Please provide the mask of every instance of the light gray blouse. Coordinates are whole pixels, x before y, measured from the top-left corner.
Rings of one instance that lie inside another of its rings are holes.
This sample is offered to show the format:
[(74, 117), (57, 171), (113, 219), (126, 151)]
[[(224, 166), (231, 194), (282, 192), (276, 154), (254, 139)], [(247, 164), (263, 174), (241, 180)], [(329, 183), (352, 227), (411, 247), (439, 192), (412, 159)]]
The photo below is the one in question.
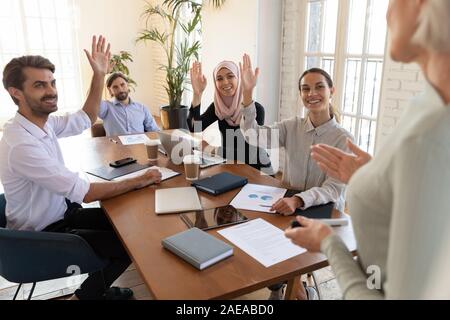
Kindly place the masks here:
[(379, 151), (373, 160), (356, 172), (349, 183), (347, 199), (357, 242), (359, 262), (354, 261), (341, 239), (335, 235), (330, 236), (322, 242), (321, 249), (327, 256), (346, 299), (395, 299), (450, 298), (450, 281), (448, 274), (450, 267), (449, 237), (450, 227), (450, 106), (446, 106), (434, 88), (428, 86), (426, 92), (415, 100), (405, 112), (396, 129), (387, 142)]
[(310, 147), (315, 144), (324, 143), (338, 148), (347, 151), (346, 138), (353, 139), (352, 135), (338, 124), (334, 118), (315, 129), (309, 118), (305, 119), (298, 117), (276, 123), (271, 126), (259, 126), (255, 120), (256, 112), (254, 104), (242, 109), (243, 115), (241, 122), (241, 130), (248, 143), (267, 149), (278, 150), (283, 147), (285, 151), (285, 155), (282, 181), (290, 188), (303, 191), (296, 196), (301, 197), (305, 204), (302, 210), (311, 206), (334, 202), (338, 210), (343, 211), (345, 204), (345, 185), (338, 181), (324, 174), (310, 156)]

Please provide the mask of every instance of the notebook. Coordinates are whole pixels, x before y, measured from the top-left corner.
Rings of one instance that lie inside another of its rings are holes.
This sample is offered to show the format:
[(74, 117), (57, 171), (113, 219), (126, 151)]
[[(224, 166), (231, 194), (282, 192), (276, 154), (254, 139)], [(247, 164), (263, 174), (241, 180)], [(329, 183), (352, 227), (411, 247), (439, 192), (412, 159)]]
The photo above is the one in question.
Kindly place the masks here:
[(110, 166), (105, 166), (93, 169), (86, 171), (87, 173), (101, 178), (110, 181), (116, 178), (135, 172), (148, 168), (152, 167), (152, 164), (144, 164), (135, 163), (118, 168), (114, 168)]
[[(310, 207), (305, 210), (297, 209), (295, 213), (296, 215), (300, 215), (311, 219), (331, 219), (332, 217), (333, 210), (335, 205), (333, 202), (328, 202), (330, 203)], [(285, 195), (285, 197), (291, 197), (301, 192), (302, 191), (294, 190), (288, 190)]]
[(194, 187), (182, 187), (184, 188), (179, 188), (159, 189), (155, 191), (155, 212), (157, 215), (162, 214), (177, 213), (181, 212), (203, 210), (198, 196), (197, 191)]
[(225, 172), (204, 179), (198, 180), (192, 183), (192, 186), (196, 187), (197, 189), (208, 193), (214, 195), (219, 195), (226, 192), (243, 186), (247, 184), (248, 182), (247, 178), (241, 177)]
[(162, 240), (162, 246), (191, 264), (198, 269), (202, 270), (232, 255), (233, 255), (233, 247), (209, 234), (197, 228), (192, 228)]

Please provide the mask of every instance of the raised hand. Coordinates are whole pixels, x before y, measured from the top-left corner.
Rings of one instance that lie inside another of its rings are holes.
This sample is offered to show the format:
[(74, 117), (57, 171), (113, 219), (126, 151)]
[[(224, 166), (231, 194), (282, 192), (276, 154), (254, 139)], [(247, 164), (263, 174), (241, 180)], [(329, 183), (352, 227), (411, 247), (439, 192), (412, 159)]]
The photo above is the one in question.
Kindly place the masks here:
[(260, 70), (257, 67), (253, 72), (251, 60), (249, 55), (245, 54), (243, 57), (243, 62), (239, 63), (241, 75), (242, 89), (243, 87), (244, 95), (247, 91), (248, 93), (253, 92), (253, 90), (256, 86)]
[(207, 84), (207, 80), (205, 76), (203, 75), (202, 71), (202, 67), (201, 63), (196, 61), (197, 62), (194, 62), (190, 71), (191, 82), (194, 95), (201, 96), (206, 88)]
[(84, 50), (88, 59), (94, 74), (103, 75), (103, 76), (107, 74), (110, 68), (111, 53), (110, 50), (110, 44), (106, 45), (106, 40), (103, 36), (99, 36), (98, 42), (96, 36), (93, 36), (92, 41), (92, 45), (91, 54), (86, 50)]
[(359, 148), (348, 139), (347, 144), (349, 148), (353, 153), (353, 154), (346, 153), (339, 149), (323, 144), (319, 144), (311, 147), (311, 155), (323, 172), (329, 176), (347, 184), (353, 175), (360, 167), (361, 167), (368, 163), (371, 159), (370, 155)]

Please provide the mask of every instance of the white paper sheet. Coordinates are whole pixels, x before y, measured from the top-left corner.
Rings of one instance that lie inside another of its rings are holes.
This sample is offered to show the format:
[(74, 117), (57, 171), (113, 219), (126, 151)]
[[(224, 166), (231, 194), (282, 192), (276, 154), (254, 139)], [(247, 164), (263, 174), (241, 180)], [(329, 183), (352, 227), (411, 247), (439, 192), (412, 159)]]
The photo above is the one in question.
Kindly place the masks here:
[(284, 231), (262, 219), (257, 219), (249, 222), (218, 231), (221, 235), (266, 267), (270, 267), (307, 251), (305, 249), (293, 244), (289, 239), (284, 236)]
[(152, 169), (156, 169), (160, 171), (162, 175), (162, 181), (169, 179), (180, 174), (181, 173), (179, 173), (167, 168), (163, 168), (155, 166), (151, 166), (153, 167), (146, 168), (126, 175), (113, 179), (113, 181), (121, 181), (126, 179), (135, 177), (141, 175), (147, 171)]
[(241, 209), (271, 213), (270, 209), (272, 205), (278, 200), (283, 197), (287, 190), (287, 189), (261, 185), (251, 184), (246, 184), (242, 189), (235, 197), (230, 204), (236, 208)]
[[(123, 136), (119, 136), (119, 138), (123, 145), (130, 145), (143, 144), (147, 142), (150, 142), (151, 140), (147, 135), (143, 134), (138, 134), (136, 135), (131, 135)], [(159, 142), (160, 145), (162, 143), (158, 140), (153, 140)]]

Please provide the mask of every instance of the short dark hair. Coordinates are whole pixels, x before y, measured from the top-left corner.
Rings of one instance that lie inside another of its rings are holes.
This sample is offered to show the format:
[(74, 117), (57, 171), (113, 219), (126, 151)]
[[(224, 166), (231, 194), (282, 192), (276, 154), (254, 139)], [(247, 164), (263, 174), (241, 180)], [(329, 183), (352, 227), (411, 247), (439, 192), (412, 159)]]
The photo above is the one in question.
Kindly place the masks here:
[(331, 88), (334, 86), (333, 81), (331, 77), (327, 72), (322, 69), (318, 68), (312, 68), (307, 70), (301, 75), (301, 76), (299, 80), (299, 90), (301, 90), (301, 83), (304, 77), (308, 74), (313, 73), (317, 73), (321, 74), (325, 78), (329, 88)]
[(118, 78), (122, 78), (124, 80), (128, 83), (129, 81), (127, 77), (123, 73), (117, 72), (112, 74), (108, 77), (108, 78), (106, 82), (107, 88), (109, 88), (111, 87), (113, 82)]
[[(3, 73), (3, 85), (6, 90), (11, 87), (23, 90), (23, 85), (26, 80), (23, 70), (28, 67), (32, 68), (43, 69), (47, 69), (54, 73), (55, 71), (55, 66), (47, 59), (41, 56), (28, 55), (12, 59), (5, 67)], [(15, 104), (18, 105), (19, 101), (15, 98), (11, 96)]]

